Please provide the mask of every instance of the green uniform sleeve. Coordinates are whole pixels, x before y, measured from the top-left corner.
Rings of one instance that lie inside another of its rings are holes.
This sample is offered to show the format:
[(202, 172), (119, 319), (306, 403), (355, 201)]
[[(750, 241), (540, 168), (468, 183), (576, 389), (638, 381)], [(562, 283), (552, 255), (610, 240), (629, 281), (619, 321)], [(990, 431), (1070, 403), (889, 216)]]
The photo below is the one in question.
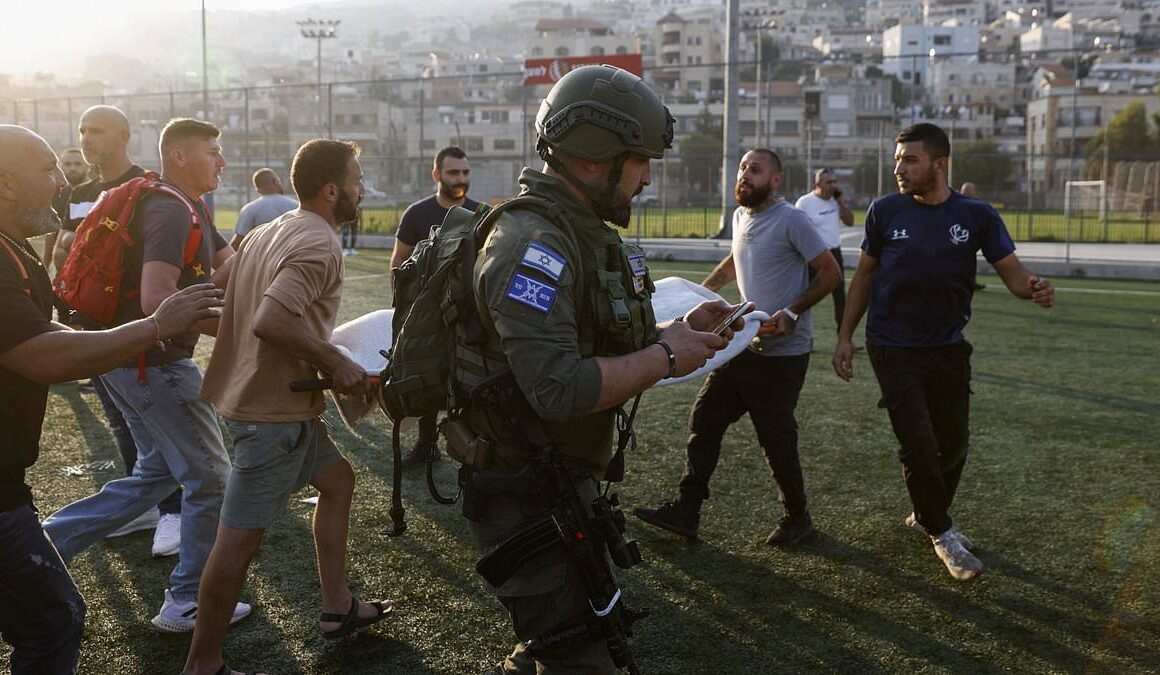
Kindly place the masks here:
[(602, 385), (599, 368), (594, 358), (581, 356), (578, 344), (578, 309), (582, 303), (577, 282), (579, 254), (564, 233), (534, 213), (503, 213), (486, 243), (476, 273), (476, 295), (484, 302), (487, 316), (499, 337), (501, 348), (520, 388), (537, 414), (545, 420), (560, 422), (588, 415), (596, 404)]

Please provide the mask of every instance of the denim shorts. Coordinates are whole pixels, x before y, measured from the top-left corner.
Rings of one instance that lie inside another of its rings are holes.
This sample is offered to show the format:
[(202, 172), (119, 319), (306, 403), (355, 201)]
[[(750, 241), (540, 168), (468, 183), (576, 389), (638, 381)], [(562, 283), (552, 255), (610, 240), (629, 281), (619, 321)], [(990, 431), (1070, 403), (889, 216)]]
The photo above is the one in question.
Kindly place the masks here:
[(324, 424), (319, 418), (298, 422), (261, 422), (224, 420), (234, 442), (234, 462), (228, 478), (221, 513), (221, 524), (238, 529), (266, 529), (285, 509), (291, 494), (308, 484), (313, 476), (341, 460), (342, 456), (328, 435)]

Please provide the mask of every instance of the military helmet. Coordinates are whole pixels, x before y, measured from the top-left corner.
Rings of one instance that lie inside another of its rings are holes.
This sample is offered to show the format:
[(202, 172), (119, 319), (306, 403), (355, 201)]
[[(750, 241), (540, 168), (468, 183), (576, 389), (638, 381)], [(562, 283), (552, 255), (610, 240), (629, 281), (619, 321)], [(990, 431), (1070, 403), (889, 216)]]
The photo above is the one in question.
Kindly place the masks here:
[(574, 69), (557, 81), (541, 104), (535, 122), (538, 151), (544, 145), (589, 161), (605, 161), (627, 152), (658, 160), (672, 143), (674, 118), (656, 94), (637, 76), (625, 70), (607, 65), (590, 65)]

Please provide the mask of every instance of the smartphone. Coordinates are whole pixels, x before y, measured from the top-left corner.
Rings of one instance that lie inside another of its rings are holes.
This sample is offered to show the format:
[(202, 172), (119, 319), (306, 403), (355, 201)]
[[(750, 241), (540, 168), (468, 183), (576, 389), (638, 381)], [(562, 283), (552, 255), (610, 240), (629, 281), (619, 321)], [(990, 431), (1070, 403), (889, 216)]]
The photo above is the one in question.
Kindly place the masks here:
[(839, 189), (835, 189), (833, 193), (833, 198), (836, 200), (841, 198), (842, 197), (842, 193)]
[(742, 316), (748, 313), (753, 307), (752, 303), (744, 302), (735, 306), (725, 318), (716, 326), (712, 330), (713, 333), (719, 335), (737, 319)]

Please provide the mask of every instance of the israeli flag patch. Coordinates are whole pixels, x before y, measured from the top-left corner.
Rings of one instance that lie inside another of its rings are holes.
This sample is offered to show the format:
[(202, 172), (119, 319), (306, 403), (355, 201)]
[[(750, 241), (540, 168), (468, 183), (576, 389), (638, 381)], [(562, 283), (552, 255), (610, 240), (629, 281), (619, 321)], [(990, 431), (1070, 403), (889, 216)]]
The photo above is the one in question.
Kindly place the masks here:
[(628, 255), (627, 257), (632, 274), (635, 277), (643, 277), (647, 273), (646, 258), (645, 254), (641, 253)]
[(566, 264), (565, 259), (547, 246), (534, 241), (529, 243), (521, 260), (522, 265), (541, 271), (555, 281), (559, 281)]
[(508, 298), (526, 305), (546, 314), (550, 311), (554, 303), (558, 289), (544, 282), (535, 280), (522, 274), (516, 273), (510, 284), (506, 294)]

